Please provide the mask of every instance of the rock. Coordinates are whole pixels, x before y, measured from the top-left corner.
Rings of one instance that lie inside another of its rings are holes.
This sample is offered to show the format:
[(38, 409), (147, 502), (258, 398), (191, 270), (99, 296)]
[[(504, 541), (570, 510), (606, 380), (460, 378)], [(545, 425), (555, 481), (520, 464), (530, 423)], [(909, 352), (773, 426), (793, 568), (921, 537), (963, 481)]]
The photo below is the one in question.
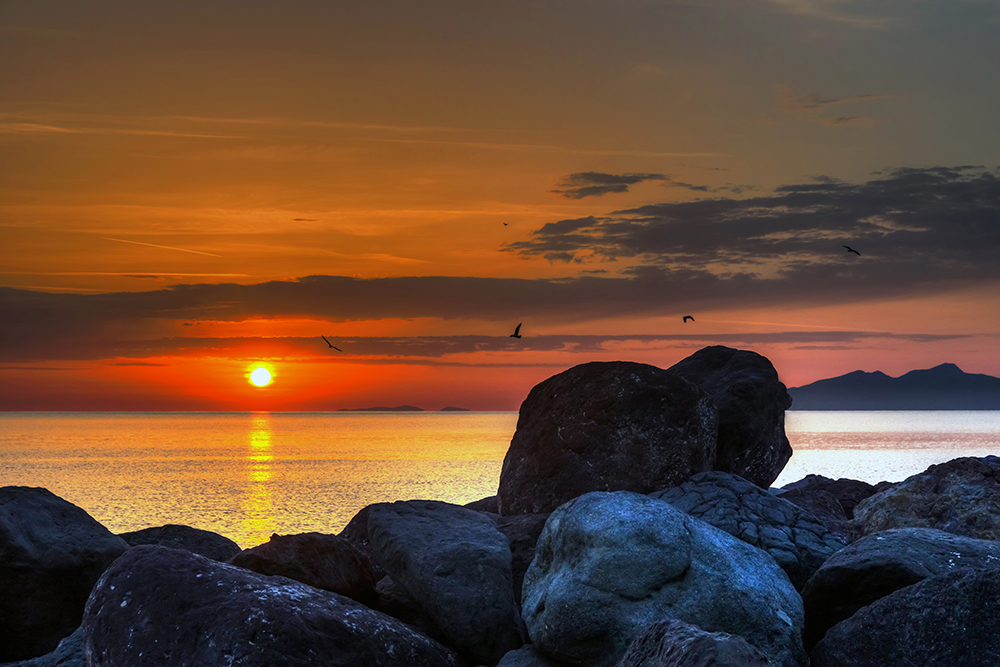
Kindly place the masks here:
[[(888, 482), (881, 482), (877, 485), (872, 485), (862, 481), (842, 478), (836, 480), (815, 474), (809, 474), (804, 478), (781, 487), (785, 491), (797, 491), (804, 495), (808, 495), (814, 492), (827, 492), (837, 499), (848, 519), (853, 518), (854, 509), (859, 502), (892, 485)], [(784, 492), (780, 496), (785, 497)]]
[(536, 556), (524, 579), (523, 616), (532, 642), (543, 654), (568, 663), (590, 667), (612, 667), (623, 657), (631, 641), (655, 621), (675, 618), (710, 631), (740, 635), (778, 667), (806, 665), (806, 656), (801, 644), (803, 615), (801, 599), (773, 557), (661, 501), (629, 492), (592, 492), (564, 504), (550, 516), (536, 546)]
[(239, 545), (228, 538), (213, 532), (182, 525), (170, 524), (158, 527), (153, 527), (118, 535), (131, 546), (148, 545), (157, 545), (188, 550), (195, 553), (224, 563), (241, 551)]
[(765, 489), (776, 479), (793, 453), (784, 429), (784, 412), (793, 402), (770, 361), (757, 353), (720, 346), (711, 346), (702, 349), (667, 369), (697, 384), (709, 394), (717, 406), (719, 415), (716, 459), (713, 468), (742, 477)]
[(186, 551), (157, 546), (138, 546), (127, 552), (104, 573), (88, 601), (83, 622), (86, 649), (91, 667), (133, 667), (137, 665), (220, 667), (234, 665), (245, 667), (298, 667), (304, 665), (363, 665), (370, 667), (459, 667), (455, 653), (395, 620), (339, 595), (281, 577), (270, 577), (218, 562)]
[(1000, 457), (988, 456), (983, 458), (959, 458), (936, 465), (860, 502), (856, 507), (851, 527), (853, 534), (857, 537), (894, 528), (911, 527), (935, 528), (959, 535), (981, 539), (1000, 540)]
[(812, 651), (812, 667), (985, 667), (995, 667), (1000, 650), (1000, 568), (964, 569), (929, 578), (883, 597), (832, 628)]
[(376, 590), (378, 597), (378, 610), (399, 620), (408, 625), (417, 629), (438, 641), (447, 641), (436, 625), (434, 621), (412, 596), (394, 582), (390, 576), (385, 576), (376, 583)]
[(652, 624), (632, 642), (626, 653), (616, 667), (771, 667), (771, 663), (741, 637), (725, 633), (710, 633), (676, 619), (669, 619)]
[(518, 649), (506, 653), (496, 667), (560, 667), (565, 663), (559, 663), (551, 661), (542, 654), (530, 643)]
[(697, 474), (682, 485), (649, 496), (667, 502), (675, 507), (769, 553), (786, 573), (796, 589), (800, 590), (812, 574), (834, 553), (845, 546), (846, 542), (832, 533), (810, 513), (796, 505), (773, 495), (742, 478), (719, 471)]
[(62, 639), (79, 627), (88, 595), (103, 571), (119, 556), (129, 548), (126, 542), (114, 535), (82, 509), (41, 488), (9, 486), (0, 488), (0, 639), (0, 662), (23, 660), (52, 652)]
[(39, 657), (12, 663), (4, 663), (1, 667), (88, 667), (83, 642), (83, 631), (81, 627), (68, 636), (61, 640), (54, 651)]
[(497, 527), (506, 537), (511, 550), (512, 558), (512, 581), (515, 600), (520, 608), (523, 582), (524, 576), (534, 557), (537, 540), (544, 526), (549, 514), (538, 514), (532, 513), (497, 518)]
[(795, 504), (808, 512), (822, 523), (832, 533), (846, 543), (850, 540), (849, 520), (843, 507), (835, 496), (826, 491), (818, 489), (807, 490), (793, 489), (777, 494), (778, 498)]
[(716, 408), (706, 392), (680, 376), (649, 365), (629, 362), (593, 362), (574, 367), (535, 385), (521, 406), (517, 427), (503, 464), (498, 492), (501, 515), (550, 512), (568, 500), (587, 492), (625, 490), (646, 493), (681, 483), (695, 473), (711, 469), (716, 460), (715, 445), (718, 418)]
[(349, 541), (342, 537), (314, 532), (287, 536), (273, 535), (267, 543), (242, 551), (231, 558), (230, 564), (267, 575), (281, 575), (314, 587), (334, 592), (351, 598), (371, 607), (377, 604), (374, 581), (368, 561)]
[(370, 505), (368, 513), (368, 531), (373, 555), (397, 585), (404, 589), (432, 619), (449, 644), (474, 663), (496, 664), (504, 654), (522, 644), (522, 626), (512, 588), (511, 552), (507, 540), (490, 519), (478, 512), (459, 506), (437, 501), (414, 500)]
[(498, 499), (495, 495), (465, 504), (464, 507), (482, 512), (487, 512), (493, 514), (499, 514), (499, 508)]
[(371, 552), (371, 547), (368, 536), (368, 514), (370, 505), (361, 509), (350, 521), (338, 535), (349, 542), (367, 559), (372, 573), (373, 579), (377, 582), (386, 575), (385, 571), (374, 558)]
[(807, 649), (812, 648), (833, 625), (850, 617), (860, 609), (897, 590), (916, 583), (928, 577), (947, 573), (959, 568), (1000, 567), (1000, 542), (974, 539), (926, 528), (904, 528), (886, 531), (864, 537), (832, 556), (811, 578), (802, 593), (806, 616), (804, 642)]

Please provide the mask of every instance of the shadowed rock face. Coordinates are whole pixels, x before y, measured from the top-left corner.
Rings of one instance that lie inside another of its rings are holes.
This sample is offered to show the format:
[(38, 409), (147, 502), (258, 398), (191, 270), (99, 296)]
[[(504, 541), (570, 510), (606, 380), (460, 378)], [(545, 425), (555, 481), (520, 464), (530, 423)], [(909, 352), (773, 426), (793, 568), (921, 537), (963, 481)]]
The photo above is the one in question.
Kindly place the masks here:
[(719, 417), (716, 460), (713, 469), (740, 476), (766, 489), (778, 476), (793, 453), (784, 430), (784, 412), (791, 406), (792, 400), (770, 361), (757, 353), (720, 346), (705, 348), (667, 369), (697, 384), (708, 393), (717, 406)]
[(103, 571), (119, 556), (129, 548), (127, 543), (110, 532), (82, 509), (41, 488), (19, 487), (2, 487), (0, 491), (0, 662), (28, 659), (49, 653), (79, 626), (88, 595)]
[(798, 481), (785, 485), (782, 489), (789, 492), (796, 491), (806, 496), (814, 492), (825, 492), (830, 494), (839, 502), (847, 519), (853, 518), (855, 508), (859, 502), (893, 485), (887, 482), (881, 482), (877, 485), (872, 485), (862, 481), (842, 478), (835, 480), (819, 475), (811, 474)]
[(832, 628), (812, 651), (812, 667), (956, 667), (986, 667), (996, 665), (1000, 649), (1000, 606), (996, 602), (1000, 597), (1000, 568), (964, 569), (929, 578), (883, 597)]
[(550, 512), (563, 503), (586, 492), (625, 490), (646, 493), (683, 482), (695, 473), (711, 469), (715, 460), (715, 444), (718, 421), (717, 410), (706, 392), (690, 381), (652, 366), (628, 362), (595, 362), (577, 366), (552, 377), (533, 388), (521, 406), (517, 428), (503, 464), (498, 493), (501, 515)]
[(155, 546), (136, 546), (105, 571), (88, 601), (83, 623), (85, 648), (93, 667), (134, 667), (138, 665), (220, 667), (237, 664), (243, 667), (299, 667), (305, 665), (363, 665), (371, 667), (458, 667), (459, 661), (450, 650), (388, 616), (369, 609), (345, 597), (281, 577), (270, 577), (201, 557), (187, 551)]
[(159, 527), (152, 527), (118, 535), (131, 546), (154, 545), (185, 549), (202, 556), (225, 562), (240, 552), (240, 546), (228, 538), (213, 532), (182, 525), (169, 524)]
[(741, 637), (724, 633), (711, 633), (675, 619), (655, 622), (634, 640), (625, 655), (616, 667), (771, 667), (771, 663)]

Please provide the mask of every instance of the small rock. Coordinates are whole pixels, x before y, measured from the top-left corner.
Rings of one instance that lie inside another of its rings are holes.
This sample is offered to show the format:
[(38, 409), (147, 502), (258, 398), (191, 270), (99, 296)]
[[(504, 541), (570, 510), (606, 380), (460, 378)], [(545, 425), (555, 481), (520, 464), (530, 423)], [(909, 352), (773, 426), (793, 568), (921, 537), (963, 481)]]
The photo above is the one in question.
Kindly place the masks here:
[(241, 551), (239, 545), (230, 539), (213, 532), (182, 525), (169, 524), (159, 527), (152, 527), (118, 535), (131, 546), (148, 545), (157, 545), (188, 550), (192, 552), (224, 563)]

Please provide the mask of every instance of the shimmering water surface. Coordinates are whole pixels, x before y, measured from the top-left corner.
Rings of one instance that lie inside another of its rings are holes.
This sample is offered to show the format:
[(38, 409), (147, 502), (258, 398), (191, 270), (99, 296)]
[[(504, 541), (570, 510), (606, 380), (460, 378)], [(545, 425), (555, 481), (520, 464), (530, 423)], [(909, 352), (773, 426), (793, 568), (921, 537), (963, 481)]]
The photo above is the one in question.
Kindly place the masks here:
[[(272, 533), (338, 532), (360, 508), (373, 502), (429, 497), (460, 504), (495, 494), (503, 458), (515, 429), (517, 412), (457, 413), (6, 413), (0, 413), (0, 485), (41, 486), (80, 506), (115, 533), (170, 523), (181, 523), (222, 533), (245, 547), (266, 541)], [(780, 486), (812, 473), (870, 481), (897, 480), (954, 457), (1000, 454), (1000, 412), (791, 412), (786, 415), (786, 431), (796, 453), (774, 485)]]

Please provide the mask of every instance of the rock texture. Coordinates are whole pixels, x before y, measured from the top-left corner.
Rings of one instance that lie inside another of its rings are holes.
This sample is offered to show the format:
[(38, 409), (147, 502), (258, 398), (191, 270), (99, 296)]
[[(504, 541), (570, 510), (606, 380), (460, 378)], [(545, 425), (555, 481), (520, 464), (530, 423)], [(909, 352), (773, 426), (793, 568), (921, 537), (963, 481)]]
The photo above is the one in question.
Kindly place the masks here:
[(0, 662), (29, 659), (52, 652), (63, 638), (71, 634), (80, 624), (85, 602), (94, 584), (106, 568), (129, 547), (80, 508), (41, 488), (19, 487), (2, 487), (0, 491), (0, 639)]
[(1000, 542), (967, 538), (929, 528), (904, 528), (886, 531), (862, 538), (832, 556), (811, 578), (802, 593), (806, 616), (805, 644), (808, 649), (815, 645), (832, 626), (850, 617), (860, 609), (895, 591), (933, 576), (947, 573), (960, 568), (977, 568), (1000, 567)]
[(230, 564), (245, 568), (266, 575), (281, 575), (315, 587), (347, 596), (371, 607), (376, 606), (375, 582), (367, 559), (343, 537), (313, 532), (286, 536), (273, 535), (268, 542), (238, 553), (230, 559)]
[(646, 493), (681, 483), (695, 473), (711, 469), (716, 460), (717, 409), (708, 394), (697, 385), (677, 375), (649, 365), (629, 362), (595, 362), (574, 367), (535, 386), (521, 405), (517, 427), (503, 464), (498, 492), (501, 515), (550, 512), (563, 503), (586, 492), (625, 490)]
[(61, 640), (54, 651), (39, 657), (22, 661), (10, 663), (4, 663), (1, 667), (88, 667), (83, 642), (83, 631), (82, 626), (68, 636)]
[(881, 482), (877, 485), (872, 485), (862, 481), (842, 478), (836, 480), (815, 474), (809, 474), (805, 478), (781, 487), (785, 491), (799, 491), (804, 497), (814, 492), (825, 492), (833, 496), (839, 503), (848, 519), (854, 518), (854, 509), (859, 502), (893, 485), (888, 482)]
[(720, 346), (710, 346), (703, 349), (667, 369), (697, 384), (709, 394), (717, 406), (719, 417), (716, 460), (713, 469), (737, 475), (765, 488), (775, 480), (791, 456), (792, 450), (784, 430), (784, 412), (792, 405), (792, 400), (770, 361), (757, 353)]
[(532, 641), (543, 654), (567, 663), (592, 667), (612, 667), (622, 658), (632, 640), (654, 621), (675, 618), (713, 632), (720, 631), (740, 635), (778, 667), (807, 664), (801, 641), (803, 615), (800, 597), (771, 556), (661, 501), (629, 492), (592, 492), (564, 504), (551, 515), (537, 543), (536, 556), (524, 579), (523, 615)]
[(386, 575), (385, 571), (372, 556), (370, 542), (368, 536), (368, 514), (371, 506), (366, 506), (358, 512), (338, 535), (352, 544), (368, 561), (374, 580), (377, 582)]
[(771, 667), (771, 663), (741, 637), (725, 633), (711, 633), (675, 619), (654, 623), (634, 640), (616, 667)]
[(219, 667), (237, 665), (244, 667), (298, 667), (306, 665), (365, 665), (369, 667), (459, 667), (457, 657), (447, 648), (411, 630), (393, 618), (367, 608), (347, 598), (280, 577), (268, 577), (180, 550), (154, 546), (134, 547), (111, 566), (101, 578), (87, 604), (83, 625), (90, 667), (134, 667), (138, 665)]
[(997, 664), (1000, 644), (1000, 568), (964, 569), (927, 579), (883, 597), (832, 628), (812, 651), (812, 667), (957, 667), (991, 667)]
[(497, 518), (497, 527), (506, 537), (511, 550), (512, 558), (512, 580), (515, 599), (518, 605), (521, 605), (523, 578), (535, 555), (535, 547), (549, 514), (523, 514)]
[(697, 474), (682, 485), (649, 496), (668, 502), (675, 507), (769, 553), (787, 574), (795, 587), (800, 590), (812, 574), (834, 553), (845, 546), (845, 541), (835, 535), (810, 513), (796, 505), (773, 495), (742, 478), (719, 471)]
[(562, 667), (563, 663), (553, 662), (540, 653), (533, 645), (528, 644), (520, 648), (509, 652), (502, 658), (496, 667)]
[(775, 495), (779, 498), (792, 503), (802, 508), (811, 514), (835, 535), (846, 542), (850, 541), (851, 537), (849, 519), (843, 507), (836, 497), (827, 491), (817, 489), (809, 490), (791, 489)]
[(368, 508), (368, 531), (373, 555), (396, 584), (405, 590), (434, 621), (449, 645), (454, 647), (474, 663), (496, 664), (504, 654), (522, 644), (522, 627), (513, 593), (510, 548), (506, 538), (487, 517), (476, 511), (441, 501), (413, 501), (374, 504)]
[(945, 463), (930, 466), (926, 471), (912, 476), (888, 489), (862, 501), (857, 505), (851, 531), (858, 537), (894, 528), (911, 527), (935, 528), (959, 535), (981, 539), (1000, 540), (1000, 457), (989, 456), (982, 458), (958, 458)]
[(146, 528), (138, 531), (119, 534), (130, 546), (149, 545), (156, 545), (174, 548), (186, 549), (192, 552), (224, 563), (241, 551), (239, 545), (230, 539), (213, 532), (182, 525), (169, 524), (163, 526)]

